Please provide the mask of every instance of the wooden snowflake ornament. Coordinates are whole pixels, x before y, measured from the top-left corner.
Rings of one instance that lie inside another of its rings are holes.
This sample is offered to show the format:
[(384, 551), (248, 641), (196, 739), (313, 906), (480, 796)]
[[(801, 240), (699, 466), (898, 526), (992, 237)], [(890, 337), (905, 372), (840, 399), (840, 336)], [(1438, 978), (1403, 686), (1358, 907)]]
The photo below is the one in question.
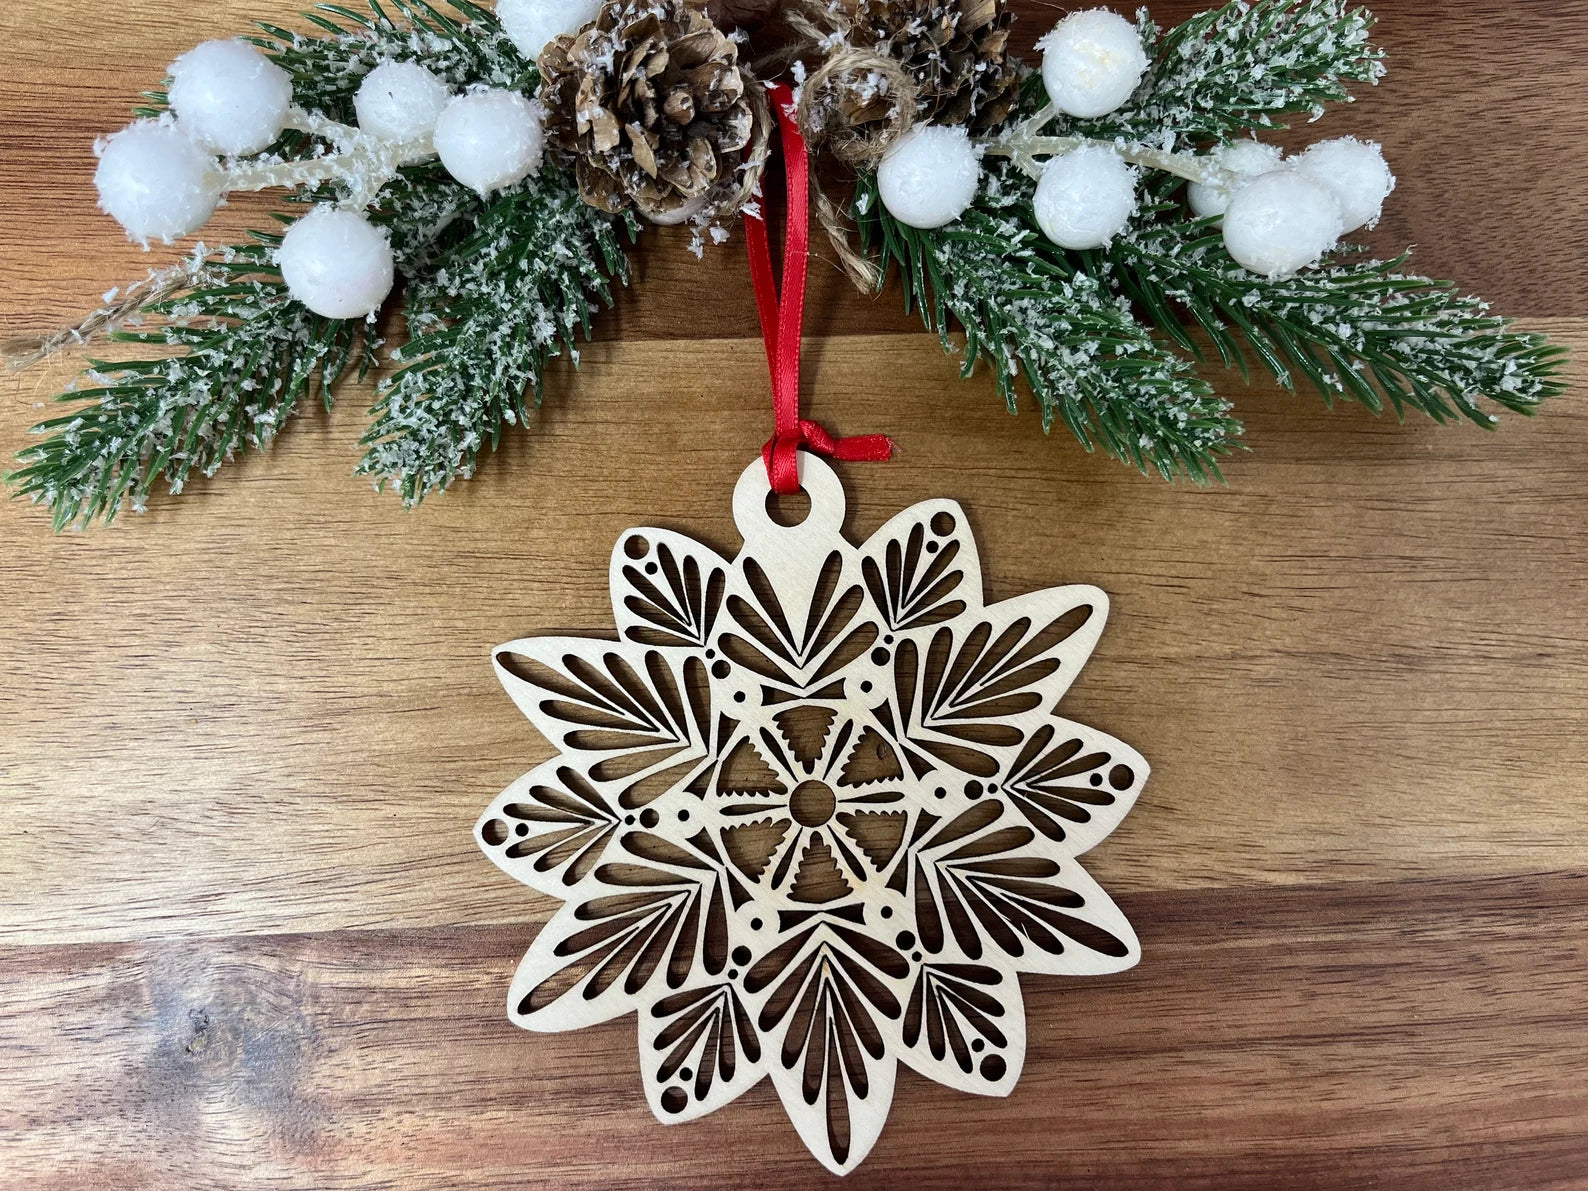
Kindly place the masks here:
[(611, 587), (619, 640), (547, 637), (512, 642), (495, 652), (498, 674), (515, 702), (562, 754), (516, 781), (486, 811), (475, 829), (482, 849), (510, 876), (566, 902), (534, 942), (511, 983), (509, 1017), (531, 1031), (568, 1031), (636, 1011), (645, 1093), (658, 1119), (669, 1124), (710, 1113), (769, 1075), (804, 1142), (830, 1170), (846, 1174), (871, 1150), (888, 1116), (898, 1062), (964, 1092), (1006, 1096), (1021, 1073), (1026, 1035), (1018, 974), (1093, 975), (1132, 967), (1140, 952), (1129, 922), (1074, 858), (1103, 839), (1130, 809), (1149, 771), (1140, 754), (1110, 736), (1052, 714), (1101, 635), (1108, 597), (1094, 586), (1061, 586), (985, 607), (975, 545), (956, 502), (931, 500), (899, 514), (858, 549), (843, 539), (844, 492), (828, 465), (802, 452), (799, 478), (812, 503), (804, 522), (786, 528), (767, 514), (768, 474), (759, 460), (737, 482), (733, 512), (745, 546), (732, 562), (678, 532), (645, 528), (623, 534), (611, 558)]

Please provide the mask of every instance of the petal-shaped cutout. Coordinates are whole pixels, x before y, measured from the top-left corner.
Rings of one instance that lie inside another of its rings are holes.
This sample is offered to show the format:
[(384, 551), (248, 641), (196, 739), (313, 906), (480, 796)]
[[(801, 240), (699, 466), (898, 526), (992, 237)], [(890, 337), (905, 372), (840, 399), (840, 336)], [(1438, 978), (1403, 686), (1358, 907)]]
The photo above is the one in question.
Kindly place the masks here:
[(551, 896), (568, 897), (570, 888), (589, 875), (608, 854), (624, 813), (617, 806), (618, 791), (575, 770), (562, 757), (542, 765), (515, 781), (492, 802), (476, 825), (475, 838), (484, 852), (503, 870), (526, 885)]
[(1072, 855), (1083, 853), (1105, 838), (1132, 808), (1149, 774), (1149, 765), (1139, 752), (1110, 735), (1071, 721), (1053, 718), (1031, 734), (1007, 770), (1004, 788), (1009, 800), (1033, 827)]
[(610, 569), (610, 584), (615, 617), (621, 639), (647, 646), (704, 649), (713, 636), (722, 608), (729, 564), (714, 551), (687, 536), (663, 529), (637, 528), (626, 532), (614, 548)]
[[(792, 1123), (813, 1154), (834, 1173), (847, 1174), (867, 1155), (883, 1129), (891, 1104), (896, 1073), (897, 1022), (902, 1007), (893, 989), (899, 976), (876, 967), (814, 929), (760, 960), (745, 983), (748, 990), (760, 993), (757, 1024), (772, 1042), (767, 1068)], [(903, 961), (890, 952), (887, 959)]]
[(647, 1099), (659, 1121), (674, 1123), (692, 1120), (716, 1110), (759, 1082), (766, 1072), (766, 1059), (760, 1034), (736, 989), (729, 982), (688, 988), (664, 996), (638, 1010), (640, 1060)]
[(982, 589), (978, 555), (962, 509), (956, 501), (937, 499), (918, 504), (897, 515), (872, 535), (861, 548), (863, 577), (873, 604), (889, 631), (897, 633), (937, 625), (982, 606)]
[(1139, 942), (1121, 910), (1063, 848), (1035, 831), (1006, 806), (989, 799), (923, 838), (914, 867), (914, 906), (922, 945), (930, 955), (960, 955), (973, 961), (1007, 966), (1013, 971), (1063, 975), (1098, 975), (1131, 968), (1140, 958)]
[[(1092, 652), (1107, 618), (1108, 598), (1099, 588), (1074, 584), (1018, 597), (987, 607), (979, 616), (963, 618), (922, 635), (918, 650), (912, 641), (901, 647), (895, 669), (899, 689), (912, 691), (917, 720), (923, 727), (980, 744), (977, 726), (995, 729), (1038, 722), (1068, 688)], [(913, 672), (901, 674), (898, 668), (912, 662)], [(1001, 736), (986, 743), (1009, 743)]]
[(666, 869), (631, 863), (604, 864), (576, 888), (582, 900), (566, 903), (539, 934), (518, 967), (509, 992), (509, 1016), (520, 1027), (543, 1032), (570, 1030), (621, 1016), (660, 989), (678, 989), (705, 975), (701, 957), (701, 936), (705, 921), (720, 917), (721, 885), (709, 875), (703, 880)]
[(691, 652), (585, 638), (542, 637), (512, 642), (496, 649), (494, 660), (498, 676), (515, 703), (550, 742), (564, 751), (586, 753), (594, 762), (589, 771), (599, 780), (614, 779), (704, 756), (710, 721), (709, 688), (704, 659)]
[(999, 965), (947, 961), (922, 964), (911, 988), (901, 1028), (901, 1060), (925, 1076), (951, 1087), (976, 1094), (1003, 1096), (1010, 1094), (1021, 1073), (1025, 1051), (1025, 1025), (1023, 999), (1016, 974)]

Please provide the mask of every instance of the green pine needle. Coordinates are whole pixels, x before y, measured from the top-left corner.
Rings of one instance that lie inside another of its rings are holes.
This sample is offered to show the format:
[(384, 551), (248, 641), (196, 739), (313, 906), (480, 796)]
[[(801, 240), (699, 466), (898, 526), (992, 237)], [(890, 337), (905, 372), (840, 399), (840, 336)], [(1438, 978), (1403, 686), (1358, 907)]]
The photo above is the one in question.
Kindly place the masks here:
[(898, 267), (906, 297), (951, 352), (950, 317), (965, 331), (963, 375), (970, 376), (978, 359), (988, 363), (1011, 413), (1017, 408), (1016, 379), (1023, 376), (1039, 405), (1045, 430), (1060, 419), (1088, 450), (1099, 447), (1112, 456), (1170, 479), (1180, 474), (1201, 481), (1221, 478), (1217, 458), (1228, 452), (1241, 427), (1186, 362), (1148, 332), (1099, 277), (1055, 251), (1037, 229), (1027, 195), (1003, 183), (1013, 176), (1013, 169), (994, 173), (971, 210), (949, 228), (925, 232), (897, 222), (882, 207), (872, 178), (863, 179), (854, 206), (863, 246), (879, 246), (884, 260)]
[(1488, 429), (1499, 420), (1482, 402), (1531, 415), (1543, 401), (1564, 391), (1559, 367), (1565, 352), (1540, 335), (1513, 331), (1508, 320), (1491, 315), (1482, 300), (1457, 294), (1452, 284), (1401, 272), (1405, 260), (1349, 260), (1288, 278), (1269, 280), (1243, 269), (1230, 258), (1213, 219), (1182, 222), (1149, 222), (1116, 240), (1108, 253), (1122, 291), (1137, 301), (1158, 327), (1191, 351), (1197, 350), (1182, 324), (1182, 313), (1209, 336), (1227, 364), (1246, 368), (1243, 342), (1281, 383), (1292, 388), (1298, 372), (1329, 401), (1337, 397), (1358, 401), (1373, 411), (1417, 409), (1442, 422), (1460, 416)]
[(145, 315), (170, 321), (161, 328), (113, 333), (112, 341), (163, 349), (155, 356), (120, 362), (92, 361), (81, 386), (57, 399), (85, 405), (33, 428), (46, 438), (18, 454), (19, 469), (4, 476), (19, 494), (51, 508), (56, 529), (101, 518), (110, 523), (125, 503), (140, 510), (155, 482), (163, 476), (172, 492), (180, 492), (194, 471), (209, 476), (240, 451), (267, 447), (302, 397), (315, 388), (329, 405), (332, 387), (352, 359), (358, 339), (358, 324), (318, 317), (291, 299), (270, 257), (280, 237), (259, 235), (255, 242), (213, 256), (192, 289), (144, 308)]
[(1350, 102), (1352, 85), (1376, 85), (1385, 72), (1382, 52), (1368, 41), (1375, 20), (1370, 12), (1340, 0), (1235, 0), (1195, 16), (1158, 38), (1158, 30), (1148, 21), (1143, 21), (1143, 37), (1152, 62), (1140, 100), (1102, 118), (1070, 121), (1063, 132), (1107, 141), (1117, 137), (1171, 151), (1207, 141), (1223, 141), (1245, 133), (1282, 128), (1285, 117), (1301, 113), (1315, 119), (1329, 103)]
[(577, 360), (576, 335), (589, 336), (591, 311), (612, 301), (610, 279), (628, 280), (627, 260), (617, 230), (623, 224), (633, 239), (639, 224), (616, 220), (583, 203), (565, 174), (546, 168), (527, 185), (494, 199), (480, 217), (473, 232), (439, 259), (432, 273), (407, 287), (407, 314), (412, 339), (394, 357), (403, 366), (381, 384), (373, 424), (363, 440), (368, 449), (357, 470), (397, 489), (409, 506), (473, 473), (481, 446), (496, 448), (503, 426), (523, 425), (527, 419), (526, 390), (540, 400), (544, 360), (567, 351)]

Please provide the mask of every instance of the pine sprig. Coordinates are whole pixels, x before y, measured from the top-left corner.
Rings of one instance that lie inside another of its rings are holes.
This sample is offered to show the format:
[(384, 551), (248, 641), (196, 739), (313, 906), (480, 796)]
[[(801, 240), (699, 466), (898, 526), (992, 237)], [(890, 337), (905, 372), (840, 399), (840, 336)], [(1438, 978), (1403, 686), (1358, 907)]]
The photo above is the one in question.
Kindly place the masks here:
[(494, 12), (466, 0), (446, 0), (454, 16), (422, 0), (387, 0), (398, 16), (392, 18), (378, 0), (369, 0), (367, 13), (336, 4), (321, 4), (304, 16), (322, 32), (321, 36), (305, 36), (262, 21), (259, 27), (266, 36), (251, 39), (293, 76), (295, 102), (345, 122), (353, 119), (353, 98), (364, 76), (386, 59), (417, 61), (455, 87), (478, 82), (515, 90), (534, 90), (535, 64), (524, 58), (502, 31)]
[(1135, 101), (1109, 116), (1070, 123), (1068, 132), (1106, 140), (1117, 137), (1171, 151), (1206, 141), (1224, 141), (1243, 133), (1284, 127), (1284, 118), (1301, 112), (1316, 118), (1327, 104), (1350, 101), (1352, 84), (1375, 85), (1384, 74), (1383, 54), (1369, 40), (1374, 21), (1372, 13), (1341, 0), (1235, 0), (1195, 16), (1158, 38), (1156, 28), (1146, 21), (1142, 30), (1152, 64)]
[[(487, 205), (434, 162), (403, 168), (367, 214), (390, 234), (397, 270), (404, 278), (410, 349), (393, 361), (404, 365), (381, 390), (361, 470), (398, 489), (410, 504), (473, 470), (479, 447), (526, 417), (525, 387), (539, 395), (544, 359), (571, 347), (598, 302), (611, 302), (610, 278), (628, 279), (615, 220), (582, 204), (570, 176), (550, 168)], [(139, 509), (160, 477), (179, 493), (194, 471), (209, 476), (241, 450), (266, 447), (308, 391), (318, 391), (327, 403), (358, 347), (365, 324), (320, 319), (290, 297), (272, 258), (281, 236), (264, 235), (201, 259), (194, 284), (138, 308), (139, 329), (115, 334), (114, 341), (160, 349), (128, 362), (93, 362), (83, 384), (59, 398), (78, 407), (33, 428), (44, 439), (18, 455), (19, 469), (4, 477), (19, 493), (52, 507), (57, 527), (112, 518), (128, 503)], [(493, 13), (465, 0), (449, 0), (446, 13), (423, 0), (387, 0), (396, 17), (371, 0), (368, 13), (326, 4), (307, 16), (323, 33), (304, 37), (270, 25), (256, 42), (292, 75), (295, 102), (346, 122), (353, 117), (352, 98), (365, 74), (387, 58), (418, 60), (458, 88), (483, 83), (533, 93), (536, 71), (504, 35)], [(272, 152), (279, 157), (313, 156), (321, 151), (304, 133), (288, 132)], [(341, 199), (334, 183), (291, 193), (299, 205)], [(167, 96), (152, 90), (139, 114), (159, 115)], [(374, 364), (375, 341), (365, 338), (360, 373)]]
[(1488, 428), (1498, 420), (1481, 402), (1530, 415), (1542, 401), (1564, 391), (1558, 365), (1565, 352), (1539, 335), (1513, 331), (1508, 320), (1492, 315), (1482, 300), (1457, 294), (1451, 284), (1401, 272), (1405, 259), (1350, 261), (1288, 278), (1266, 279), (1241, 268), (1229, 256), (1213, 220), (1175, 222), (1151, 221), (1116, 240), (1108, 253), (1122, 290), (1189, 351), (1197, 350), (1181, 321), (1182, 311), (1210, 337), (1227, 364), (1245, 367), (1244, 342), (1287, 388), (1298, 372), (1329, 400), (1343, 396), (1380, 413), (1387, 402), (1399, 416), (1412, 407), (1442, 422), (1458, 415)]
[[(494, 200), (479, 218), (473, 232), (440, 258), (432, 274), (410, 283), (406, 298), (411, 341), (394, 356), (403, 367), (382, 383), (359, 472), (396, 488), (409, 506), (473, 473), (480, 448), (497, 446), (503, 427), (524, 424), (527, 418), (526, 389), (539, 404), (545, 359), (565, 351), (577, 358), (577, 335), (589, 336), (592, 310), (612, 302), (611, 279), (628, 280), (627, 260), (617, 229), (624, 224), (582, 202), (567, 176), (547, 168), (531, 182)], [(631, 239), (639, 232), (636, 222), (625, 224)]]
[(207, 260), (192, 288), (143, 308), (144, 315), (170, 321), (156, 329), (116, 332), (111, 341), (163, 349), (158, 355), (121, 362), (93, 361), (85, 375), (87, 386), (60, 395), (59, 401), (87, 403), (79, 409), (41, 422), (34, 431), (48, 436), (19, 454), (20, 468), (4, 477), (20, 494), (52, 508), (56, 530), (102, 517), (108, 524), (127, 503), (140, 510), (155, 482), (163, 476), (173, 493), (180, 492), (194, 471), (209, 477), (238, 452), (267, 447), (300, 400), (313, 389), (329, 404), (332, 387), (355, 355), (359, 325), (321, 318), (291, 299), (270, 257), (280, 237), (260, 234), (252, 243), (224, 251)]
[(1166, 478), (1184, 475), (1200, 481), (1219, 477), (1218, 457), (1228, 452), (1241, 427), (1187, 363), (1135, 321), (1126, 303), (1109, 292), (1106, 280), (1054, 250), (1037, 229), (1028, 199), (1005, 170), (989, 182), (970, 211), (948, 228), (922, 232), (893, 220), (877, 197), (874, 178), (862, 179), (854, 209), (864, 247), (877, 246), (885, 262), (898, 266), (908, 306), (918, 306), (928, 327), (937, 330), (946, 350), (954, 351), (950, 318), (965, 331), (963, 376), (970, 376), (978, 359), (988, 363), (1011, 413), (1017, 408), (1016, 381), (1023, 376), (1041, 410), (1044, 430), (1060, 419), (1089, 450), (1095, 447), (1144, 471), (1154, 469)]

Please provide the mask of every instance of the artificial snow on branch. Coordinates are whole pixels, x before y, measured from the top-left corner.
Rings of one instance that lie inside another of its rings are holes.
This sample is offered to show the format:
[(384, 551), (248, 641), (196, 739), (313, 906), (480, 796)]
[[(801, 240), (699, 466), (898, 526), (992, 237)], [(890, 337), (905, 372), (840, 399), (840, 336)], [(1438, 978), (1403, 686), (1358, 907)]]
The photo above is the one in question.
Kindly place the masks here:
[[(360, 372), (385, 365), (359, 471), (413, 504), (473, 473), (480, 454), (541, 401), (546, 360), (567, 353), (628, 273), (626, 245), (646, 222), (694, 224), (696, 250), (754, 204), (772, 124), (760, 74), (794, 74), (797, 118), (812, 149), (857, 174), (850, 212), (870, 259), (853, 246), (842, 211), (813, 174), (814, 207), (848, 272), (871, 291), (894, 266), (931, 328), (964, 330), (966, 370), (985, 360), (1010, 409), (1028, 387), (1046, 425), (1063, 421), (1083, 444), (1169, 478), (1215, 479), (1241, 428), (1191, 361), (1207, 341), (1235, 368), (1255, 359), (1288, 386), (1303, 378), (1327, 397), (1494, 426), (1498, 409), (1529, 413), (1561, 390), (1560, 351), (1443, 284), (1355, 254), (1344, 238), (1375, 223), (1397, 183), (1376, 143), (1328, 139), (1293, 157), (1256, 135), (1323, 112), (1384, 75), (1370, 13), (1343, 0), (1234, 0), (1167, 30), (1098, 8), (1068, 13), (1040, 40), (1040, 71), (1028, 71), (1010, 53), (1008, 0), (789, 0), (778, 17), (764, 5), (703, 5), (697, 0), (501, 0), (495, 13), (468, 0), (370, 0), (368, 13), (328, 4), (308, 15), (312, 36), (266, 24), (261, 37), (205, 43), (179, 57), (128, 127), (101, 142), (97, 181), (103, 206), (136, 241), (169, 241), (197, 232), (231, 192), (280, 189), (291, 206), (285, 229), (153, 271), (72, 329), (5, 346), (14, 365), (105, 336), (146, 350), (127, 362), (94, 364), (8, 478), (18, 492), (52, 507), (58, 525), (112, 516), (164, 478), (174, 491), (244, 448), (266, 446), (317, 377), (326, 395), (364, 342)], [(400, 306), (409, 343), (383, 357), (374, 319)], [(759, 56), (751, 57), (736, 14), (755, 29)]]

